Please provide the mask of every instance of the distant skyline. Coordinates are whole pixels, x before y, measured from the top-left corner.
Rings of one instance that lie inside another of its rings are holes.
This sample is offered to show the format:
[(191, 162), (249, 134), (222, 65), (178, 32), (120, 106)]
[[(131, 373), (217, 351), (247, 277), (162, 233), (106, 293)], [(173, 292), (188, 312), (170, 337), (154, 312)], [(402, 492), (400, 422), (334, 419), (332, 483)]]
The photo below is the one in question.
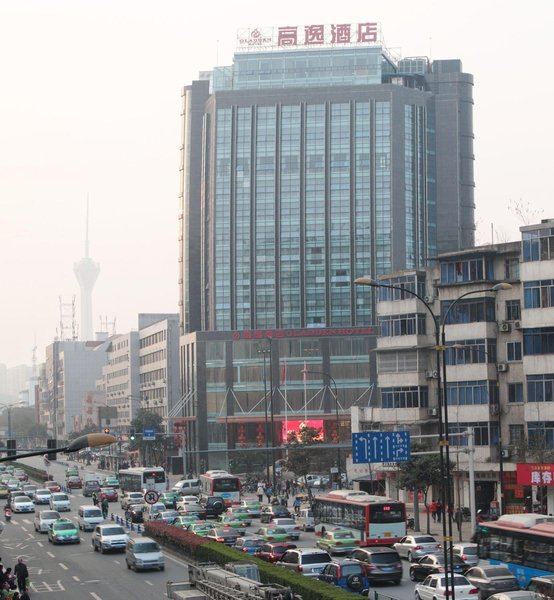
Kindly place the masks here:
[(138, 312), (178, 312), (178, 183), (181, 88), (215, 65), (231, 65), (238, 30), (246, 27), (344, 23), (379, 22), (387, 45), (403, 56), (428, 56), (432, 59), (460, 58), (465, 72), (474, 74), (477, 244), (518, 239), (522, 220), (513, 207), (517, 202), (531, 223), (554, 216), (550, 204), (554, 130), (550, 101), (553, 84), (547, 74), (554, 44), (551, 32), (554, 8), (549, 1), (539, 0), (527, 12), (515, 0), (454, 3), (431, 0), (363, 5), (348, 0), (336, 7), (313, 2), (261, 5), (239, 0), (231, 5), (218, 0), (196, 6), (174, 0), (158, 3), (128, 0), (88, 2), (84, 0), (1, 0), (0, 5), (0, 46), (3, 56), (3, 92), (0, 96), (0, 251), (3, 280), (0, 309), (0, 361), (9, 367), (31, 363), (33, 346), (37, 345), (37, 362), (44, 362), (44, 348), (54, 340), (60, 323), (59, 298), (67, 304), (75, 294), (77, 319), (80, 323), (80, 294), (72, 266), (83, 257), (87, 194), (90, 199), (90, 258), (102, 266), (93, 291), (92, 329), (100, 330), (100, 319), (115, 320), (120, 334), (137, 328)]

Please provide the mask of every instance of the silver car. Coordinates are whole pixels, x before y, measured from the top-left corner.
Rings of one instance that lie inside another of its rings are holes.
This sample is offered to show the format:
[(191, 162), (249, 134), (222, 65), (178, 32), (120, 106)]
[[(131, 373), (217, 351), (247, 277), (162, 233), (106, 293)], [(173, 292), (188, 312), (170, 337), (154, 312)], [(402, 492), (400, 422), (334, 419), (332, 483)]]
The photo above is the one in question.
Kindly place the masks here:
[(441, 550), (442, 546), (432, 535), (410, 535), (404, 537), (398, 542), (393, 545), (394, 548), (401, 557), (406, 557), (410, 563), (411, 562), (428, 554), (434, 554)]
[(47, 533), (49, 528), (52, 523), (61, 518), (59, 512), (52, 510), (43, 510), (36, 513), (34, 520), (34, 525), (35, 531), (42, 533)]
[(453, 544), (453, 551), (454, 555), (458, 555), (469, 565), (473, 567), (479, 565), (478, 548), (477, 544), (471, 543), (462, 543), (458, 544)]

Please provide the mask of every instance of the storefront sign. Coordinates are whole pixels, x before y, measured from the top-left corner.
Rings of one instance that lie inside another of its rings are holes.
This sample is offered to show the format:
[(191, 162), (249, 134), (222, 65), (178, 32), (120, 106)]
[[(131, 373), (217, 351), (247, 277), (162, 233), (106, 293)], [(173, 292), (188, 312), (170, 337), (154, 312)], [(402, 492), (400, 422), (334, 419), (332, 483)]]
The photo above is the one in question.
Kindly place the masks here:
[(528, 485), (539, 486), (554, 486), (554, 464), (517, 464), (517, 484), (520, 486)]
[(262, 340), (270, 338), (280, 339), (285, 338), (314, 337), (362, 336), (369, 335), (376, 335), (375, 329), (371, 327), (346, 327), (344, 328), (321, 328), (299, 329), (280, 329), (258, 330), (248, 330), (234, 331), (232, 335), (233, 340)]

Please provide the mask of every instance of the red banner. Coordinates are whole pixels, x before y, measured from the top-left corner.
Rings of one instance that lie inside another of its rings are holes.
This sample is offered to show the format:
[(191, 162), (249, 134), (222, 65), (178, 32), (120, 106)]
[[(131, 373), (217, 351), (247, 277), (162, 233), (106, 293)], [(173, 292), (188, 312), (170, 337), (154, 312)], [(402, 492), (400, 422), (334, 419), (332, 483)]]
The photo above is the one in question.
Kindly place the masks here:
[(554, 464), (517, 464), (517, 484), (520, 486), (526, 485), (543, 486), (554, 486)]

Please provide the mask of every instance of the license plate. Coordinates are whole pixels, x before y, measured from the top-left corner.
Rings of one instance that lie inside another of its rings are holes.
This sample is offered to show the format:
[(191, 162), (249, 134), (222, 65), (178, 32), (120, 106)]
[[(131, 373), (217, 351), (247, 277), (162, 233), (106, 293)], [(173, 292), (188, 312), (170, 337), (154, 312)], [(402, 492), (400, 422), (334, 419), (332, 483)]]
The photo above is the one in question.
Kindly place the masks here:
[(392, 537), (392, 533), (390, 532), (385, 532), (383, 535), (383, 537)]
[(323, 567), (316, 567), (318, 568), (314, 568), (313, 567), (312, 572), (317, 573), (321, 573), (323, 571)]
[(393, 569), (393, 567), (383, 567), (382, 570), (385, 571), (392, 571)]

